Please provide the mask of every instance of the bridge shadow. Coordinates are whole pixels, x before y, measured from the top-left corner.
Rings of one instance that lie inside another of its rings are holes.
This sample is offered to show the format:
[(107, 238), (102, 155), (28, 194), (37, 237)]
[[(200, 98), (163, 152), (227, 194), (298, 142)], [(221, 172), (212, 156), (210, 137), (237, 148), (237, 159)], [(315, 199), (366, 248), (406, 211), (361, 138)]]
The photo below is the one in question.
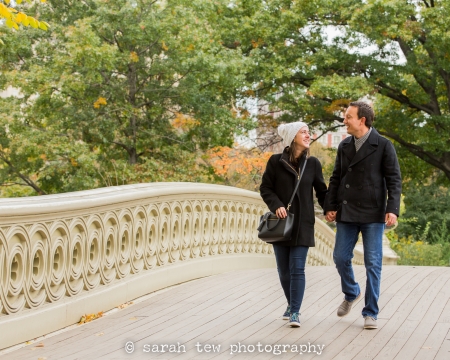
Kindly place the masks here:
[[(99, 319), (35, 341), (26, 346), (12, 348), (2, 352), (0, 359), (146, 359), (246, 359), (254, 357), (268, 359), (292, 359), (296, 358), (315, 359), (429, 359), (450, 360), (450, 268), (391, 266), (384, 266), (382, 277), (382, 291), (379, 303), (380, 311), (377, 330), (364, 330), (361, 314), (364, 300), (358, 302), (346, 318), (337, 318), (336, 310), (343, 297), (337, 272), (332, 266), (307, 267), (307, 287), (301, 311), (301, 328), (291, 329), (281, 317), (286, 305), (275, 269), (260, 269), (235, 271), (187, 282), (155, 293), (137, 300), (131, 306), (111, 311)], [(363, 266), (355, 266), (355, 272), (364, 292), (365, 274)]]

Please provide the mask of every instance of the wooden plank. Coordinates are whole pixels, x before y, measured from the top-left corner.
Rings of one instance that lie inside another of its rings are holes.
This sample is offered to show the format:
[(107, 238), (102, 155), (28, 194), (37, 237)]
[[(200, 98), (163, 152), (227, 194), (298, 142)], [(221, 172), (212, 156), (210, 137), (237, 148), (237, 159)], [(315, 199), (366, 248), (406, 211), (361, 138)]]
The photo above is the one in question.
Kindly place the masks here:
[[(413, 359), (419, 351), (425, 341), (444, 312), (445, 306), (450, 304), (450, 282), (448, 279), (447, 282), (442, 288), (440, 293), (435, 298), (433, 302), (429, 307), (413, 333), (409, 337), (402, 348), (394, 358), (396, 360)], [(450, 307), (446, 310), (450, 312)]]
[[(345, 351), (343, 351), (336, 355), (333, 359), (345, 360), (352, 359), (372, 341), (378, 332), (382, 331), (383, 327), (390, 319), (391, 315), (385, 316), (385, 312), (389, 314), (396, 312), (391, 310), (393, 309), (397, 310), (408, 297), (415, 288), (420, 285), (422, 278), (421, 276), (417, 276), (417, 272), (407, 269), (410, 271), (405, 272), (403, 277), (398, 279), (393, 285), (386, 290), (387, 294), (395, 288), (395, 295), (391, 299), (382, 309), (378, 318), (378, 329), (370, 331), (361, 331), (357, 337), (351, 339), (352, 332), (350, 332), (350, 336), (344, 333), (342, 339), (339, 337), (336, 341), (348, 341)], [(425, 271), (424, 277), (425, 276), (433, 272), (429, 269)], [(372, 354), (367, 358), (372, 358), (377, 354)]]
[(450, 330), (449, 330), (438, 352), (434, 358), (434, 360), (446, 360), (450, 359)]
[[(265, 283), (265, 276), (258, 276), (258, 278), (241, 283), (230, 276), (225, 283), (222, 277), (221, 288), (227, 290), (225, 294), (219, 290), (203, 292), (202, 301), (197, 300), (193, 302), (177, 304), (177, 309), (174, 311), (165, 311), (161, 314), (157, 323), (150, 321), (141, 322), (140, 326), (134, 328), (132, 334), (129, 338), (135, 342), (136, 348), (142, 348), (145, 343), (152, 343), (169, 344), (178, 342), (185, 343), (184, 335), (194, 329), (206, 326), (214, 318), (219, 318), (237, 304), (246, 301), (248, 295), (241, 296), (259, 287)], [(122, 351), (123, 344), (119, 345), (118, 339), (124, 335), (122, 333), (115, 331), (114, 336), (98, 348), (99, 353), (107, 352)], [(189, 319), (189, 322), (181, 327), (173, 326), (168, 326), (172, 320), (181, 317)], [(211, 307), (218, 304), (221, 308), (212, 313)], [(147, 313), (150, 317), (154, 312), (152, 308), (149, 308)], [(209, 281), (204, 282), (204, 289), (208, 289)], [(208, 279), (214, 283), (219, 279)], [(81, 352), (76, 355), (82, 355), (86, 352)]]
[[(435, 359), (440, 349), (445, 341), (450, 330), (450, 324), (446, 323), (437, 323), (422, 346), (417, 354), (414, 358), (416, 360), (422, 360)], [(447, 356), (446, 360), (450, 359)]]
[[(190, 282), (174, 288), (169, 291), (150, 299), (144, 303), (135, 305), (138, 307), (142, 307), (143, 311), (138, 321), (130, 320), (136, 313), (133, 305), (123, 310), (111, 315), (110, 325), (102, 325), (104, 320), (108, 320), (109, 316), (82, 326), (76, 335), (71, 332), (65, 333), (45, 340), (45, 351), (48, 356), (58, 355), (60, 351), (65, 352), (68, 346), (74, 345), (73, 356), (77, 356), (82, 351), (89, 353), (89, 349), (84, 346), (76, 346), (77, 343), (87, 343), (98, 342), (98, 338), (96, 334), (103, 332), (101, 348), (111, 348), (110, 343), (114, 343), (116, 349), (126, 343), (118, 339), (123, 338), (123, 334), (130, 333), (141, 326), (139, 325), (142, 321), (160, 324), (163, 327), (167, 327), (167, 322), (166, 315), (175, 312), (181, 312), (181, 309), (188, 309), (200, 306), (202, 302), (191, 300), (200, 293), (217, 293), (225, 284), (220, 280), (227, 281), (235, 277), (232, 273), (218, 275), (217, 278), (210, 277), (197, 280), (194, 285)], [(255, 271), (251, 270), (242, 274), (243, 281), (239, 285), (244, 287), (255, 280), (255, 274), (257, 278), (263, 278), (265, 274), (264, 271)], [(174, 295), (169, 293), (175, 290), (181, 290), (178, 303), (173, 301)], [(186, 291), (185, 287), (191, 287), (191, 284), (196, 291)], [(156, 306), (155, 308), (155, 303), (159, 303), (160, 312)], [(208, 282), (208, 286), (203, 285)], [(41, 353), (44, 349), (40, 349)]]
[[(414, 308), (420, 304), (421, 299), (425, 298), (425, 301), (429, 300), (426, 294), (432, 291), (435, 284), (441, 285), (442, 279), (439, 269), (435, 269), (428, 276), (422, 277), (419, 271), (417, 278), (422, 280), (411, 292), (409, 296), (403, 300), (394, 315), (389, 320), (383, 328), (373, 332), (377, 333), (373, 338), (372, 342), (363, 347), (359, 353), (355, 355), (354, 359), (358, 359), (370, 356), (373, 358), (383, 349), (392, 337), (394, 333), (398, 331), (402, 325), (404, 321)], [(393, 304), (394, 302), (389, 303)]]
[[(369, 331), (362, 328), (361, 308), (365, 305), (361, 298), (347, 317), (341, 318), (336, 317), (336, 310), (342, 299), (339, 277), (335, 267), (307, 267), (307, 285), (301, 315), (302, 326), (297, 329), (290, 328), (281, 316), (286, 304), (276, 271), (272, 269), (239, 271), (201, 279), (175, 287), (93, 322), (44, 340), (44, 348), (37, 348), (32, 345), (4, 355), (0, 359), (37, 359), (41, 356), (50, 359), (139, 359), (149, 358), (182, 360), (187, 359), (230, 359), (236, 357), (243, 359), (313, 359), (419, 359), (449, 360), (450, 351), (450, 268), (385, 266), (383, 272), (380, 302), (379, 329)], [(302, 354), (287, 352), (277, 356), (273, 351), (261, 352), (256, 351), (230, 355), (230, 345), (240, 343), (247, 346), (259, 343), (265, 346), (302, 345), (326, 345), (320, 356), (312, 352)], [(144, 344), (174, 344), (178, 342), (186, 346), (187, 353), (142, 353)], [(218, 352), (198, 352), (194, 346), (197, 342), (222, 346)], [(355, 266), (355, 273), (363, 292), (365, 285), (365, 270), (363, 266)], [(131, 356), (125, 353), (124, 346), (127, 339), (134, 339), (137, 350)]]
[[(335, 315), (331, 314), (324, 323), (314, 329), (315, 333), (310, 334), (314, 337), (313, 343), (319, 343), (325, 345), (324, 352), (320, 355), (315, 355), (310, 358), (332, 358), (345, 349), (348, 342), (358, 337), (363, 331), (363, 320), (361, 316), (361, 311), (364, 305), (362, 300), (351, 312), (347, 317), (340, 318)], [(404, 281), (404, 276), (407, 271), (399, 267), (395, 269), (391, 267), (387, 267), (383, 272), (381, 291), (380, 295), (380, 299), (385, 298), (385, 293), (392, 286), (398, 289), (399, 284)], [(379, 300), (380, 311), (384, 307)]]

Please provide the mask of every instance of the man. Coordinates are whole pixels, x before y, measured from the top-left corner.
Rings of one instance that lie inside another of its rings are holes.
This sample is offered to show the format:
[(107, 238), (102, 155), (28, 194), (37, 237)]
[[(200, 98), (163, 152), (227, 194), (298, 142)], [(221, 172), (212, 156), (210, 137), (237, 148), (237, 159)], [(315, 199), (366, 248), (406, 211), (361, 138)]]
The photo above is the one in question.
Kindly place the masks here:
[(360, 297), (360, 286), (355, 280), (352, 265), (353, 252), (360, 232), (362, 235), (367, 282), (365, 294), (365, 306), (361, 312), (365, 320), (364, 329), (377, 329), (378, 303), (380, 288), (382, 261), (382, 239), (384, 228), (395, 224), (399, 215), (401, 188), (401, 174), (395, 150), (391, 142), (380, 135), (372, 126), (374, 112), (370, 105), (359, 101), (351, 103), (345, 113), (344, 125), (351, 136), (343, 140), (339, 145), (334, 169), (330, 179), (329, 190), (325, 202), (324, 210), (327, 222), (337, 221), (336, 241), (333, 258), (340, 276), (342, 289), (345, 297), (337, 312), (340, 317), (347, 316), (353, 305)]

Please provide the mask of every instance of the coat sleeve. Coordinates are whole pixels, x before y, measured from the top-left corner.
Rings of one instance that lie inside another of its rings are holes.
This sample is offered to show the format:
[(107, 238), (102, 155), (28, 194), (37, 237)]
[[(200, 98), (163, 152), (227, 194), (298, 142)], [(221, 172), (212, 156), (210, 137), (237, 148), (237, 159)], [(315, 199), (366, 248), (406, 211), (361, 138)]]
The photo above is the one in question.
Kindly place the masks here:
[(391, 213), (395, 214), (399, 217), (400, 207), (400, 203), (402, 188), (402, 182), (400, 168), (394, 146), (389, 140), (385, 147), (383, 155), (383, 174), (385, 179), (388, 195), (388, 197), (386, 209), (386, 213)]
[(324, 208), (325, 196), (326, 198), (327, 191), (327, 187), (326, 185), (323, 177), (322, 166), (319, 160), (317, 159), (316, 158), (315, 165), (315, 176), (314, 178), (313, 185), (319, 204), (322, 208)]
[(260, 186), (260, 194), (263, 200), (266, 204), (271, 212), (275, 213), (277, 209), (281, 207), (286, 207), (281, 201), (275, 192), (275, 179), (276, 173), (275, 166), (276, 158), (272, 155), (267, 164), (266, 169), (262, 177), (262, 182)]
[(337, 153), (336, 157), (335, 164), (332, 175), (331, 174), (327, 195), (326, 193), (325, 203), (323, 208), (324, 210), (324, 214), (329, 211), (338, 211), (337, 195), (341, 180), (341, 164), (342, 146), (340, 143)]

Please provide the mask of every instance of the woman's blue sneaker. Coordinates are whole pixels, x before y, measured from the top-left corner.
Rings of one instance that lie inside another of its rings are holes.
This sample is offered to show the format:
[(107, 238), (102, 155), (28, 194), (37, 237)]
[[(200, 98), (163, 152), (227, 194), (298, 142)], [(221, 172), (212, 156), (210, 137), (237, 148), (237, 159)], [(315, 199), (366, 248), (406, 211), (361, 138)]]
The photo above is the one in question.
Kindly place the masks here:
[(290, 316), (290, 306), (287, 306), (286, 310), (283, 315), (283, 320), (289, 320)]
[(297, 312), (290, 314), (289, 322), (289, 326), (292, 327), (300, 327), (299, 313), (295, 313)]

